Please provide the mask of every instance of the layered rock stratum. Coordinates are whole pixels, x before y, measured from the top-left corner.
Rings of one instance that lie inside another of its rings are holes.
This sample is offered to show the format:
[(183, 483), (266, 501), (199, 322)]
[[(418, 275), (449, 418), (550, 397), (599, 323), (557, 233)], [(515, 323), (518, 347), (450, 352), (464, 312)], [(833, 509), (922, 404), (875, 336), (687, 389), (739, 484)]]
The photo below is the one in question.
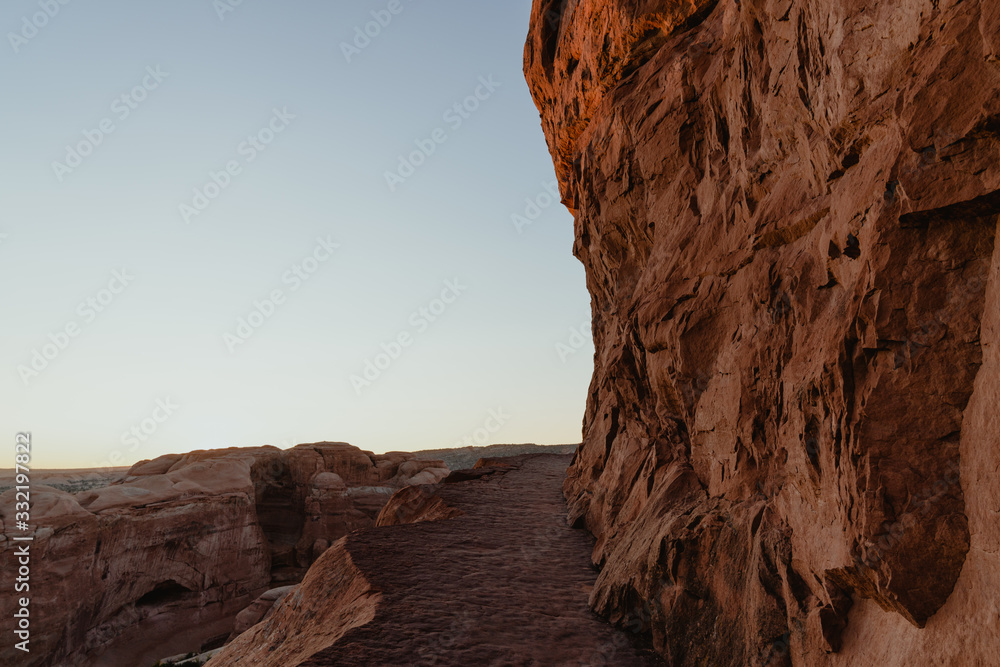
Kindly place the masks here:
[[(0, 648), (1, 663), (24, 665), (150, 665), (159, 658), (223, 643), (240, 623), (244, 629), (264, 616), (269, 588), (277, 600), (285, 584), (300, 582), (310, 565), (347, 532), (373, 525), (384, 505), (399, 488), (437, 482), (450, 473), (441, 461), (417, 461), (412, 454), (392, 453), (377, 456), (343, 443), (316, 443), (285, 450), (269, 447), (205, 451), (164, 456), (108, 477), (113, 483), (88, 489), (96, 473), (58, 481), (64, 488), (70, 482), (85, 489), (74, 494), (38, 483), (31, 488), (33, 526), (31, 591), (31, 654), (24, 655), (9, 643)], [(0, 528), (13, 520), (13, 489), (0, 496)], [(5, 571), (16, 571), (15, 544), (3, 539), (0, 546)], [(17, 596), (0, 595), (0, 615), (12, 618)]]
[(1000, 659), (1000, 483), (1000, 385), (997, 228), (1000, 201), (1000, 4), (981, 0), (535, 0), (524, 67), (559, 178), (563, 201), (575, 216), (575, 254), (584, 263), (592, 299), (596, 365), (585, 417), (584, 440), (565, 481), (571, 519), (597, 536), (593, 560), (602, 569), (590, 604), (614, 623), (638, 623), (672, 665), (995, 665)]

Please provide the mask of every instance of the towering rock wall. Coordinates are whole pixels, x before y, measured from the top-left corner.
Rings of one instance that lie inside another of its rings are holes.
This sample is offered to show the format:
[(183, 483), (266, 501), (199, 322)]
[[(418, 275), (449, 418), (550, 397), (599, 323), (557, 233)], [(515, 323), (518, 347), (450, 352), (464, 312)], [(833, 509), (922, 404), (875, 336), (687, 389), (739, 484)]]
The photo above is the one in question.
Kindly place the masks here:
[(593, 558), (602, 571), (590, 603), (613, 621), (650, 633), (658, 650), (678, 665), (840, 665), (993, 664), (1000, 653), (1000, 540), (1000, 385), (997, 229), (1000, 201), (1000, 4), (983, 0), (535, 0), (524, 66), (559, 177), (564, 202), (575, 216), (575, 253), (585, 266), (593, 307), (596, 366), (585, 417), (584, 440), (564, 485), (573, 519), (598, 537)]

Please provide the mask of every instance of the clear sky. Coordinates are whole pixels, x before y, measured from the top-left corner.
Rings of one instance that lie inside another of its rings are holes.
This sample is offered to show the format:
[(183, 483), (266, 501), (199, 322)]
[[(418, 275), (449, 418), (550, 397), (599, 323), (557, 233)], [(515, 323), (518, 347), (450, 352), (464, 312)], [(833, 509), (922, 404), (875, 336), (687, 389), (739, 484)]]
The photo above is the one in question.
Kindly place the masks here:
[(0, 437), (8, 440), (12, 468), (15, 433), (33, 432), (33, 466), (42, 468), (122, 465), (166, 453), (208, 448), (339, 440), (378, 452), (501, 442), (577, 443), (593, 361), (583, 266), (572, 256), (572, 218), (548, 193), (555, 175), (520, 67), (530, 0), (369, 0), (356, 2), (235, 0), (9, 0), (0, 7), (0, 86), (3, 124), (0, 135), (0, 338), (2, 342)]

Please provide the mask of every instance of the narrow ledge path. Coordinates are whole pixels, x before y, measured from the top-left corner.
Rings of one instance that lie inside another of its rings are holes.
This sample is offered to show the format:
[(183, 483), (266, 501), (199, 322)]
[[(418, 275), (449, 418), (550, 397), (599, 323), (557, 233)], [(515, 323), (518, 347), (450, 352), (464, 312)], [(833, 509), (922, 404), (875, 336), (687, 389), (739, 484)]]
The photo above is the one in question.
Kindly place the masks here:
[(501, 459), (504, 467), (477, 479), (442, 485), (436, 495), (464, 514), (450, 519), (366, 530), (347, 536), (346, 547), (355, 565), (382, 596), (373, 621), (349, 631), (333, 645), (309, 658), (302, 666), (405, 666), (426, 665), (482, 667), (577, 667), (665, 665), (658, 657), (637, 647), (629, 633), (613, 628), (590, 610), (586, 602), (597, 575), (590, 561), (592, 538), (584, 531), (567, 527), (562, 485), (571, 456), (543, 454)]

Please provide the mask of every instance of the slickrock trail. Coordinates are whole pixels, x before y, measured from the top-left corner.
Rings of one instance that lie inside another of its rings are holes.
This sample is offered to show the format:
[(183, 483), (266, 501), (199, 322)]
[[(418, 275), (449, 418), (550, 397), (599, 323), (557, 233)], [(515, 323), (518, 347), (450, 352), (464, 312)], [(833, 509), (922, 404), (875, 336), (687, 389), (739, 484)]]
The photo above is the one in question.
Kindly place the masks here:
[[(589, 610), (586, 601), (597, 576), (589, 561), (592, 544), (587, 532), (566, 526), (566, 508), (561, 489), (571, 456), (532, 455), (501, 460), (507, 468), (485, 468), (481, 478), (442, 485), (435, 494), (462, 515), (449, 519), (364, 530), (347, 536), (343, 545), (350, 559), (335, 555), (336, 546), (313, 568), (334, 573), (325, 575), (327, 589), (356, 588), (356, 583), (334, 581), (348, 559), (370, 586), (366, 600), (377, 600), (373, 618), (320, 650), (295, 645), (313, 632), (293, 622), (311, 614), (302, 612), (322, 603), (328, 610), (334, 600), (313, 599), (320, 583), (307, 576), (302, 599), (291, 601), (297, 615), (277, 613), (228, 647), (211, 665), (377, 665), (381, 666), (444, 665), (509, 666), (660, 665), (660, 660), (634, 647), (627, 632), (612, 628)], [(361, 595), (341, 606), (371, 609)]]

